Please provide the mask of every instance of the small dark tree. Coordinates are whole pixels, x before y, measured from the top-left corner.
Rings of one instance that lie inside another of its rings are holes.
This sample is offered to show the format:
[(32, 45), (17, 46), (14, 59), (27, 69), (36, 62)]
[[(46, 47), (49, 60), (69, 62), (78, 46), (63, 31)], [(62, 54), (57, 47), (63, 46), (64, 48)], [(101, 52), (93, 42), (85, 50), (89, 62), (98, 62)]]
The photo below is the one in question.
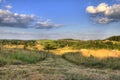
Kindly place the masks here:
[(51, 49), (52, 50), (56, 49), (56, 47), (54, 43), (46, 42), (44, 45), (44, 50), (47, 50), (48, 53)]
[(27, 45), (24, 45), (23, 49), (26, 50), (27, 49)]
[(48, 53), (50, 49), (51, 48), (49, 43), (48, 43), (44, 45), (44, 50), (47, 50)]

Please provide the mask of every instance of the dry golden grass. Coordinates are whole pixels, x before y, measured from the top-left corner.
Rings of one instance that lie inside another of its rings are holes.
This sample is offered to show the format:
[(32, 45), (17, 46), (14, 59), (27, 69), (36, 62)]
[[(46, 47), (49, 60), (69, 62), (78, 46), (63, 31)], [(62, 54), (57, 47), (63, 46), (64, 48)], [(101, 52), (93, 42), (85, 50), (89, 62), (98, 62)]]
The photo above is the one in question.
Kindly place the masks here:
[(11, 49), (16, 48), (23, 48), (25, 46), (23, 45), (5, 45), (2, 47)]
[(97, 58), (101, 58), (114, 57), (119, 57), (120, 55), (120, 51), (118, 50), (113, 50), (101, 49), (97, 50), (87, 49), (73, 50), (69, 48), (65, 47), (67, 48), (56, 49), (58, 50), (52, 50), (52, 52), (57, 54), (60, 55), (64, 54), (68, 52), (81, 52), (84, 56), (88, 57), (92, 55), (93, 56)]
[(96, 50), (92, 50), (83, 49), (79, 50), (81, 51), (83, 55), (88, 57), (92, 55), (93, 56), (99, 58), (113, 57), (119, 57), (120, 55), (120, 51), (116, 50), (108, 50), (104, 49)]
[[(84, 56), (88, 57), (92, 55), (93, 56), (97, 58), (101, 58), (112, 57), (119, 57), (120, 55), (120, 51), (118, 50), (113, 50), (101, 49), (97, 50), (87, 49), (73, 50), (72, 48), (68, 47), (63, 47), (65, 48), (61, 48), (54, 50), (49, 50), (52, 52), (58, 55), (60, 55), (70, 52), (81, 52)], [(24, 48), (24, 45), (17, 45), (19, 46), (13, 45), (4, 45), (4, 48)], [(43, 50), (43, 46), (41, 45), (35, 45), (33, 49), (33, 47), (27, 47), (28, 49), (33, 50), (35, 48), (38, 50)]]
[[(14, 48), (18, 48), (23, 49), (24, 47), (24, 45), (4, 45), (3, 48), (14, 49)], [(31, 46), (33, 47), (29, 46), (26, 48), (32, 50), (36, 48), (38, 50), (43, 50), (43, 46), (41, 45), (34, 45), (36, 46)]]
[(44, 47), (41, 45), (37, 44), (35, 47), (39, 50), (43, 50)]

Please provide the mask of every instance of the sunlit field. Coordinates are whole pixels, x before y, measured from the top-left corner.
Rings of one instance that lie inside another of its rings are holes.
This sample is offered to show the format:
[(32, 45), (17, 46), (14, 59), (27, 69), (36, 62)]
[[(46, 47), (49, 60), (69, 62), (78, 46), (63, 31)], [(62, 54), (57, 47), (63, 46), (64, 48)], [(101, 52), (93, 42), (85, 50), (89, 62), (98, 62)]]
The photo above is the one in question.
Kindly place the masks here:
[(0, 80), (120, 80), (120, 0), (0, 0)]
[[(119, 45), (119, 41), (116, 41), (114, 44), (113, 41), (89, 41), (69, 40), (43, 40), (36, 41), (10, 40), (1, 40), (0, 55), (0, 80), (27, 80), (25, 79), (34, 80), (119, 80), (120, 78), (120, 52), (119, 47), (116, 47)], [(77, 44), (82, 44), (80, 45)]]
[(25, 79), (34, 80), (55, 80), (99, 80), (119, 80), (120, 78), (120, 73), (119, 68), (120, 70), (120, 64), (119, 60), (120, 58), (107, 58), (102, 60), (92, 57), (94, 56), (89, 57), (85, 57), (83, 56), (79, 53), (67, 53), (61, 56), (56, 55), (52, 53), (48, 53), (39, 51), (35, 51), (19, 49), (11, 49), (9, 50), (3, 50), (0, 54), (1, 55), (0, 60), (0, 80), (27, 80)]

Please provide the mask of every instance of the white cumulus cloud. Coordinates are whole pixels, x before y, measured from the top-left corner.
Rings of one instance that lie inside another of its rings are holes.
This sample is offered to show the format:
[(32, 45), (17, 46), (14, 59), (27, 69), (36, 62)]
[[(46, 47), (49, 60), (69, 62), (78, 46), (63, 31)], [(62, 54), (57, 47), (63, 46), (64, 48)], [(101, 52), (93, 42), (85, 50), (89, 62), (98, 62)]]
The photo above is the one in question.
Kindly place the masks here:
[(13, 7), (10, 5), (6, 5), (5, 8), (10, 9)]
[(35, 25), (36, 28), (39, 29), (44, 29), (57, 28), (63, 26), (60, 24), (55, 24), (50, 21), (51, 20), (48, 20), (44, 21), (38, 21)]
[(94, 6), (90, 6), (88, 7), (87, 7), (86, 11), (89, 13), (94, 14), (98, 13), (96, 12), (96, 8)]
[(42, 21), (36, 17), (37, 16), (30, 14), (32, 15), (24, 14), (14, 13), (9, 10), (9, 9), (13, 7), (8, 5), (7, 8), (10, 8), (7, 10), (0, 9), (0, 27), (13, 27), (26, 28), (33, 27), (37, 29), (48, 29), (60, 27), (63, 25), (60, 24), (55, 24), (48, 20)]
[[(114, 22), (118, 21), (116, 22), (120, 21), (120, 4), (115, 4), (111, 6), (109, 6), (109, 5), (105, 3), (102, 3), (97, 6), (88, 6), (86, 9), (87, 13), (91, 14), (92, 15), (97, 15), (93, 17), (97, 18), (95, 17), (97, 17), (98, 21), (97, 19), (98, 23), (102, 23), (100, 24), (105, 23), (103, 24), (107, 23)], [(103, 16), (100, 16), (101, 15)], [(98, 17), (99, 17), (99, 18), (98, 19)]]
[(12, 13), (12, 12), (8, 10), (4, 10), (0, 9), (0, 26), (3, 27), (5, 26), (10, 27), (24, 27), (22, 28), (30, 26), (31, 23), (35, 20), (35, 16), (33, 15), (20, 14), (16, 13)]
[(92, 6), (88, 6), (86, 10), (88, 13), (95, 14), (106, 11), (107, 7), (108, 9), (108, 4), (104, 3), (102, 3), (97, 6), (98, 7)]

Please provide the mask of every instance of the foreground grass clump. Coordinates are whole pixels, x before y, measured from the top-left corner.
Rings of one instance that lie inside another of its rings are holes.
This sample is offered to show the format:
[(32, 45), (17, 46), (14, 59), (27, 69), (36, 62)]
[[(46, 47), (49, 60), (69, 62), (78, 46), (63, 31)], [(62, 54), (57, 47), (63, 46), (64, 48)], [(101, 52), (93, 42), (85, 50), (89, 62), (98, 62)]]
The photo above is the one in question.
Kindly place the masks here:
[(68, 52), (70, 53), (63, 54), (62, 57), (67, 60), (78, 65), (81, 65), (86, 67), (95, 68), (103, 68), (116, 69), (120, 70), (120, 57), (116, 58), (110, 58), (112, 57), (100, 59), (96, 58), (91, 55), (90, 57), (86, 57), (81, 54), (82, 53), (76, 52)]
[(47, 53), (45, 52), (27, 50), (19, 49), (8, 49), (10, 50), (7, 49), (5, 50), (1, 50), (0, 53), (0, 66), (3, 66), (7, 64), (17, 64), (15, 65), (20, 64), (31, 64), (36, 63), (45, 59), (47, 55)]

